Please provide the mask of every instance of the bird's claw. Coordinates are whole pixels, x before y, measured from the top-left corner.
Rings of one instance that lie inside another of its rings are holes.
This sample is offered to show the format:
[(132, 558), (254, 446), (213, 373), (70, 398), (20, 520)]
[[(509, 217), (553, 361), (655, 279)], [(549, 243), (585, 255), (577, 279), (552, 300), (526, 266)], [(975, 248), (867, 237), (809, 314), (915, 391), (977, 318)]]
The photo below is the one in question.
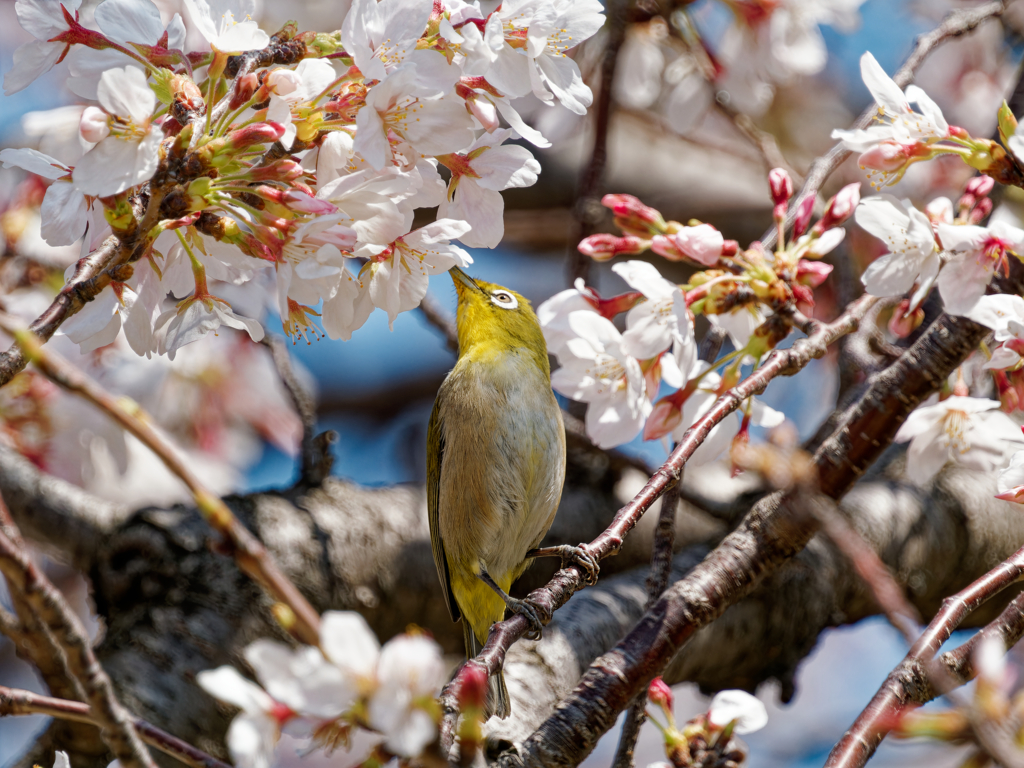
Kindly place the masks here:
[(599, 562), (581, 546), (564, 545), (561, 555), (563, 568), (574, 563), (583, 573), (584, 585), (593, 586), (597, 583), (600, 570)]
[(528, 622), (530, 627), (525, 634), (526, 639), (530, 640), (539, 641), (542, 636), (543, 625), (538, 608), (526, 599), (520, 599), (509, 597), (506, 601), (507, 612), (523, 616)]

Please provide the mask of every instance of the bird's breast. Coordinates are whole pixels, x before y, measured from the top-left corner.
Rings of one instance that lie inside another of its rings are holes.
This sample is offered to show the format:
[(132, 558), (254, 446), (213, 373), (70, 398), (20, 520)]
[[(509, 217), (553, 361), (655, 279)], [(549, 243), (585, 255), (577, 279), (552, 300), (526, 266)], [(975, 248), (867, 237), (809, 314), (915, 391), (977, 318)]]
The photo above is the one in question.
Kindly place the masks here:
[(461, 358), (439, 392), (445, 446), (439, 487), (439, 524), (448, 556), (452, 563), (473, 570), (482, 565), (497, 579), (520, 568), (527, 550), (537, 545), (550, 526), (560, 498), (565, 469), (565, 442), (560, 413), (546, 374), (524, 355), (510, 354), (486, 363)]

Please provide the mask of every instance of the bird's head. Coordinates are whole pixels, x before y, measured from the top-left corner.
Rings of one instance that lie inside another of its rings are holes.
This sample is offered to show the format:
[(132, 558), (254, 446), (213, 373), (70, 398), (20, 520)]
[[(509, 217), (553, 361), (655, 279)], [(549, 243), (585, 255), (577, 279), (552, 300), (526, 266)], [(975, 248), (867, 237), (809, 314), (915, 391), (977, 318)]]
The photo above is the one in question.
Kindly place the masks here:
[(538, 365), (545, 370), (549, 370), (546, 345), (539, 322), (528, 300), (516, 292), (496, 284), (475, 280), (456, 266), (449, 270), (458, 295), (457, 320), (460, 356), (472, 350), (474, 354), (487, 357), (514, 350), (526, 349), (533, 354)]

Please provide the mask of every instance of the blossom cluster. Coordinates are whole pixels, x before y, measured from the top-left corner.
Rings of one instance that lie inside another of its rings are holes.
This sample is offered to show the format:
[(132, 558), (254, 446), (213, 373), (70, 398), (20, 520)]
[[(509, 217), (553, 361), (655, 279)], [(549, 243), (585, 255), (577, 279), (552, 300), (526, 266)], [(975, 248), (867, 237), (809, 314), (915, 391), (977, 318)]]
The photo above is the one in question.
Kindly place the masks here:
[[(813, 289), (825, 281), (833, 268), (819, 260), (845, 239), (844, 221), (851, 216), (859, 201), (859, 184), (848, 185), (829, 201), (822, 217), (811, 226), (813, 200), (801, 204), (787, 241), (784, 223), (794, 188), (786, 172), (777, 168), (770, 175), (776, 218), (783, 236), (772, 253), (756, 241), (744, 250), (707, 223), (665, 221), (661, 213), (626, 195), (607, 195), (602, 202), (612, 210), (622, 235), (595, 234), (579, 244), (580, 251), (598, 260), (650, 251), (664, 258), (698, 268), (682, 286), (665, 279), (654, 264), (637, 260), (618, 263), (611, 268), (634, 290), (606, 299), (581, 282), (541, 304), (537, 311), (550, 350), (561, 366), (552, 376), (553, 388), (571, 399), (587, 403), (586, 432), (601, 448), (624, 444), (642, 433), (648, 441), (669, 436), (676, 441), (711, 408), (717, 397), (738, 383), (742, 366), (759, 361), (790, 333), (785, 317), (786, 309), (814, 307)], [(772, 427), (782, 424), (783, 415), (750, 397), (733, 418), (716, 425), (689, 461), (699, 465), (716, 459), (735, 441), (746, 441), (750, 425)], [(699, 361), (692, 322), (700, 314), (729, 335), (735, 351), (715, 361)], [(611, 320), (626, 312), (624, 333)]]
[(396, 636), (382, 646), (359, 613), (334, 611), (322, 615), (319, 647), (303, 646), (297, 649), (263, 638), (246, 647), (243, 656), (256, 675), (259, 685), (244, 677), (231, 665), (198, 673), (199, 686), (218, 699), (239, 709), (228, 730), (226, 740), (234, 764), (240, 768), (269, 768), (279, 762), (275, 755), (284, 732), (298, 749), (306, 754), (314, 750), (344, 750), (346, 764), (384, 764), (393, 756), (414, 758), (436, 740), (440, 709), (436, 699), (448, 671), (436, 641), (419, 631)]
[[(94, 10), (95, 29), (79, 21), (78, 1), (23, 0), (16, 5), (20, 22), (35, 39), (19, 48), (3, 86), (10, 95), (62, 61), (68, 67), (70, 90), (93, 103), (79, 112), (79, 156), (62, 161), (34, 149), (5, 149), (0, 160), (36, 175), (48, 183), (40, 206), (41, 236), (53, 247), (82, 242), (84, 250), (96, 249), (111, 233), (135, 248), (128, 261), (109, 271), (110, 285), (63, 328), (84, 350), (109, 345), (121, 332), (138, 355), (168, 354), (226, 325), (261, 339), (264, 328), (215, 293), (217, 282), (238, 285), (272, 279), (274, 306), (291, 335), (319, 334), (312, 319), (318, 315), (328, 336), (346, 339), (379, 307), (391, 320), (420, 304), (430, 276), (472, 261), (462, 246), (493, 248), (503, 235), (501, 190), (535, 184), (540, 168), (529, 149), (509, 142), (520, 137), (541, 147), (549, 143), (521, 118), (511, 99), (528, 96), (583, 114), (593, 98), (568, 50), (594, 34), (604, 22), (597, 0), (510, 0), (488, 14), (476, 3), (413, 0), (356, 0), (337, 32), (299, 32), (291, 24), (271, 37), (251, 19), (255, 0), (187, 0), (186, 7), (209, 50), (183, 50), (186, 28), (176, 14), (166, 26), (151, 0), (105, 0)], [(438, 207), (437, 220), (412, 229), (415, 209)]]
[(666, 722), (662, 724), (652, 712), (648, 711), (649, 718), (662, 734), (668, 763), (653, 763), (647, 768), (685, 768), (696, 765), (719, 765), (725, 768), (736, 768), (746, 762), (747, 753), (746, 746), (736, 736), (755, 732), (767, 725), (768, 717), (764, 704), (754, 696), (742, 690), (724, 690), (714, 696), (707, 712), (692, 719), (681, 728), (677, 726), (673, 710), (674, 698), (671, 688), (659, 677), (652, 681), (648, 689), (648, 701), (658, 706)]

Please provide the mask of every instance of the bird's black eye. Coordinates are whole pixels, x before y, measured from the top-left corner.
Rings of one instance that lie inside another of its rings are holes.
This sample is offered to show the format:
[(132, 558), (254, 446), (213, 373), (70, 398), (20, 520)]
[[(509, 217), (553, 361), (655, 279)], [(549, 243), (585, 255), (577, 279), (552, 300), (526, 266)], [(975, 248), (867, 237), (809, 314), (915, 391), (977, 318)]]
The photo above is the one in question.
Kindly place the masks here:
[(518, 306), (518, 302), (516, 298), (508, 292), (499, 290), (492, 293), (491, 296), (492, 303), (501, 308), (506, 309), (513, 309)]

